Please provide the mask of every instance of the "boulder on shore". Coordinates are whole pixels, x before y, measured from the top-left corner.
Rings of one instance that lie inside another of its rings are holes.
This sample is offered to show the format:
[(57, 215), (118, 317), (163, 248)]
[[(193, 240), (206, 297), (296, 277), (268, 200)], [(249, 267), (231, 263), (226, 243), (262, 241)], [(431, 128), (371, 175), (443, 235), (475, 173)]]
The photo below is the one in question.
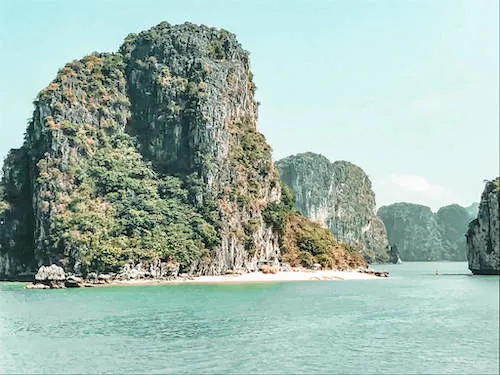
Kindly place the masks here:
[(35, 276), (35, 280), (40, 282), (47, 281), (63, 281), (66, 279), (66, 275), (62, 267), (53, 264), (49, 266), (41, 266)]
[(51, 266), (40, 266), (35, 276), (35, 283), (29, 288), (36, 289), (47, 289), (40, 285), (44, 285), (50, 288), (65, 288), (66, 274), (63, 268), (54, 264), (49, 265)]

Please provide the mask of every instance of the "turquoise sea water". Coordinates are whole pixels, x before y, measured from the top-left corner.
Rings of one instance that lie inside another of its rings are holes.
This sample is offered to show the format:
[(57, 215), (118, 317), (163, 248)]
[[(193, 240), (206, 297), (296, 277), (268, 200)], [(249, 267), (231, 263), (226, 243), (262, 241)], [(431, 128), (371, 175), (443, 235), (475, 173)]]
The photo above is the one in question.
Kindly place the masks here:
[[(187, 285), (133, 286), (56, 290), (25, 290), (22, 283), (0, 283), (0, 373), (350, 373), (360, 374), (379, 373), (401, 374), (422, 373), (455, 373), (478, 374), (499, 372), (499, 278), (494, 276), (471, 276), (464, 262), (444, 263), (410, 263), (377, 267), (391, 272), (391, 279), (346, 281), (291, 282), (230, 285)], [(442, 275), (434, 275), (437, 267)]]

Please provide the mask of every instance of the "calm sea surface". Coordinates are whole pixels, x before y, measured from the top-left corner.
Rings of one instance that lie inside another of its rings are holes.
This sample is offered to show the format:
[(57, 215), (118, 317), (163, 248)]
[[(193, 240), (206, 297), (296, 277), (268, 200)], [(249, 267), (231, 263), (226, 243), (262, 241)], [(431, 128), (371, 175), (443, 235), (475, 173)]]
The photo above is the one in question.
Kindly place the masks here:
[[(227, 285), (191, 285), (135, 286), (56, 290), (25, 290), (22, 283), (0, 283), (0, 373), (335, 373), (385, 373), (396, 374), (429, 373), (495, 374), (499, 372), (499, 278), (494, 276), (470, 276), (465, 262), (444, 263), (410, 263), (377, 267), (391, 272), (392, 278), (366, 281), (330, 281)], [(440, 270), (441, 276), (435, 276), (436, 267)]]

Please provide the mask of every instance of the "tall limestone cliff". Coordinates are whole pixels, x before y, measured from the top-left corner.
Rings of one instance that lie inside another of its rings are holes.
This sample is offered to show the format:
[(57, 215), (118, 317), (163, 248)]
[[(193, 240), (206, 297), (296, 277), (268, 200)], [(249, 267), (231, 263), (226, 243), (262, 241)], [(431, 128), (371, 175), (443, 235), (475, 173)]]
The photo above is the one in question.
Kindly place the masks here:
[(387, 235), (384, 225), (375, 213), (375, 196), (372, 190), (370, 180), (360, 167), (345, 161), (337, 161), (332, 163), (324, 156), (312, 153), (302, 153), (285, 158), (275, 163), (281, 178), (292, 190), (296, 199), (295, 207), (305, 216), (327, 228), (340, 240), (360, 250), (365, 259), (369, 262), (385, 262), (389, 260)]
[(442, 207), (434, 214), (429, 207), (417, 204), (401, 202), (381, 207), (377, 213), (384, 223), (387, 230), (390, 245), (396, 245), (400, 252), (401, 260), (406, 261), (424, 261), (445, 260), (462, 261), (466, 259), (465, 244), (465, 234), (468, 224), (472, 219), (470, 212), (474, 211), (473, 205), (467, 208), (454, 204)]
[(481, 197), (477, 218), (472, 221), (469, 225), (467, 235), (467, 256), (470, 270), (475, 274), (500, 274), (500, 176), (496, 180), (487, 182)]
[[(69, 63), (58, 72), (57, 77), (37, 96), (33, 117), (28, 126), (23, 147), (10, 152), (5, 162), (0, 190), (0, 278), (20, 278), (22, 274), (32, 273), (41, 265), (58, 264), (67, 271), (85, 275), (92, 272), (118, 272), (129, 264), (176, 263), (182, 272), (194, 274), (219, 274), (234, 268), (254, 269), (260, 260), (277, 263), (281, 257), (285, 225), (276, 225), (276, 217), (284, 218), (289, 210), (282, 201), (280, 180), (272, 162), (270, 148), (256, 128), (257, 110), (248, 54), (228, 31), (189, 24), (173, 26), (163, 23), (147, 31), (129, 35), (117, 54), (97, 53)], [(349, 265), (362, 265), (346, 250), (342, 255)], [(324, 249), (329, 255), (333, 256), (333, 249)]]

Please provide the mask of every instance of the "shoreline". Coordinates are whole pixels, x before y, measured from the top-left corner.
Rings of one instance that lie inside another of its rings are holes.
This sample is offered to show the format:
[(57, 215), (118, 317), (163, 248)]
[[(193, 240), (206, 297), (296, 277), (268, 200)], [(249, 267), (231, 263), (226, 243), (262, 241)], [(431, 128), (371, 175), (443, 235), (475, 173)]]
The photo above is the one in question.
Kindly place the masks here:
[(95, 286), (124, 286), (175, 284), (234, 284), (257, 283), (280, 282), (307, 281), (333, 281), (356, 280), (370, 280), (384, 278), (373, 274), (356, 271), (339, 271), (325, 270), (323, 271), (281, 271), (274, 274), (273, 273), (253, 272), (236, 275), (199, 276), (186, 278), (179, 278), (170, 280), (160, 279), (140, 279), (116, 280), (103, 284), (96, 284)]
[(66, 277), (60, 274), (60, 277), (47, 280), (40, 280), (25, 284), (25, 289), (53, 289), (76, 288), (94, 287), (117, 286), (133, 286), (152, 285), (175, 284), (234, 284), (257, 283), (316, 281), (359, 280), (370, 280), (389, 277), (389, 273), (384, 271), (362, 270), (339, 271), (337, 270), (319, 270), (295, 269), (291, 271), (281, 271), (273, 273), (259, 271), (244, 273), (229, 273), (224, 275), (206, 276), (192, 276), (184, 275), (175, 277), (163, 278), (113, 278), (108, 275), (101, 275), (91, 279), (86, 279), (70, 275)]

